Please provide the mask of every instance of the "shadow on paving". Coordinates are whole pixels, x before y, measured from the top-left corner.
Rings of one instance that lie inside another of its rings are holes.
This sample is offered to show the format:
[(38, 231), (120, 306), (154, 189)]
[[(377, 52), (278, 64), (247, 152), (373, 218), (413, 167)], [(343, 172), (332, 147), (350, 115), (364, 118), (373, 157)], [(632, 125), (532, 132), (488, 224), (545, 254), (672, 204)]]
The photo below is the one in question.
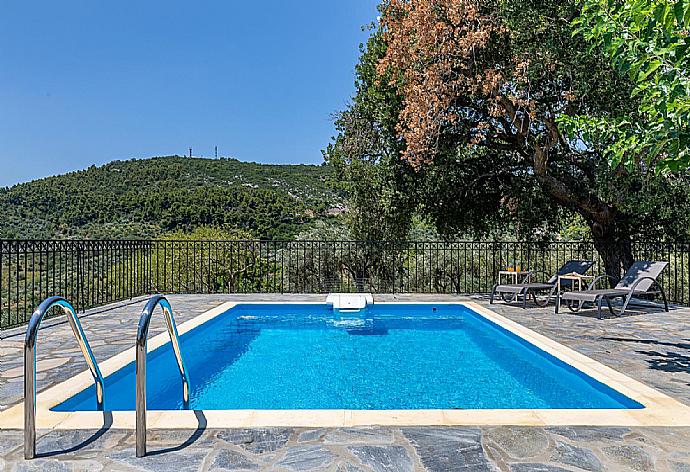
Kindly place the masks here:
[[(614, 341), (625, 342), (631, 342), (643, 344), (665, 346), (670, 347), (674, 347), (679, 349), (683, 349), (690, 350), (690, 342), (686, 343), (678, 343), (666, 342), (653, 339), (640, 339), (634, 338), (612, 337), (602, 337), (602, 339)], [(690, 340), (683, 340), (686, 341), (690, 341)]]
[(690, 374), (690, 356), (669, 351), (663, 353), (656, 351), (635, 351), (638, 353), (655, 358), (646, 360), (652, 369), (672, 373), (686, 373)]
[(688, 351), (688, 353), (682, 353), (671, 351), (662, 352), (657, 350), (636, 350), (635, 352), (649, 358), (645, 360), (649, 365), (651, 369), (671, 373), (685, 373), (690, 374), (690, 343), (682, 342), (667, 342), (651, 339), (641, 339), (617, 337), (604, 337), (601, 339), (619, 342), (644, 344), (644, 345), (669, 347)]
[[(113, 417), (111, 412), (104, 412), (104, 423), (102, 427), (89, 436), (78, 443), (72, 446), (64, 448), (55, 448), (55, 445), (63, 445), (65, 440), (64, 435), (61, 435), (60, 441), (56, 441), (52, 434), (50, 434), (39, 439), (39, 443), (48, 443), (54, 449), (42, 452), (38, 451), (35, 458), (47, 458), (59, 456), (72, 453), (77, 453), (83, 450), (88, 449), (92, 446), (108, 432), (112, 429)], [(194, 413), (197, 419), (198, 426), (184, 442), (178, 445), (147, 452), (147, 456), (154, 456), (181, 451), (191, 446), (199, 440), (202, 436), (207, 427), (207, 420), (202, 411), (195, 410)]]
[(95, 443), (99, 439), (104, 436), (105, 433), (109, 431), (113, 423), (112, 412), (104, 412), (104, 425), (92, 435), (80, 442), (80, 443), (66, 449), (60, 449), (44, 452), (36, 452), (36, 458), (44, 458), (56, 456), (70, 453), (77, 452)]
[(207, 427), (207, 420), (201, 410), (194, 410), (194, 413), (197, 419), (198, 425), (192, 435), (180, 445), (158, 450), (147, 452), (148, 457), (167, 453), (180, 451), (194, 444), (203, 434)]

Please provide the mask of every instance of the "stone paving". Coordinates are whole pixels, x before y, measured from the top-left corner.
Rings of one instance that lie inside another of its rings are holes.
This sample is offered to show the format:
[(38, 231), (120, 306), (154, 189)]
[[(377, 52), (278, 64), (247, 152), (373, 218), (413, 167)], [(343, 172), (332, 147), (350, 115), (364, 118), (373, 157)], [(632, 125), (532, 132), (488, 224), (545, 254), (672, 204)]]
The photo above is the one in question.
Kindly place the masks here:
[[(0, 430), (0, 470), (128, 470), (181, 471), (256, 470), (299, 471), (303, 470), (356, 471), (480, 471), (549, 472), (583, 470), (690, 472), (690, 428), (500, 427), (481, 427), (273, 429), (253, 429), (148, 431), (149, 457), (135, 459), (133, 432), (120, 430), (78, 431), (40, 431), (37, 443), (39, 458), (30, 462), (22, 460), (22, 431)], [(598, 320), (587, 313), (554, 315), (552, 307), (524, 309), (497, 303), (491, 309), (649, 385), (690, 405), (690, 309), (680, 309), (667, 313), (642, 309), (625, 318)], [(88, 312), (81, 320), (99, 362), (132, 346), (143, 299)], [(68, 325), (58, 318), (46, 321), (38, 342), (38, 390), (42, 390), (86, 369)], [(22, 400), (22, 328), (0, 333), (0, 411)], [(298, 301), (323, 300), (322, 296), (263, 295), (251, 296), (170, 296), (178, 324), (228, 300)], [(383, 301), (460, 301), (462, 296), (377, 296)], [(151, 337), (164, 330), (163, 318), (152, 320)], [(485, 305), (485, 299), (474, 299)]]
[(135, 457), (133, 432), (117, 430), (101, 431), (58, 431), (42, 435), (37, 442), (39, 457), (31, 461), (22, 461), (21, 431), (3, 431), (0, 436), (1, 466), (8, 470), (91, 471), (108, 470), (183, 471), (264, 470), (289, 472), (310, 470), (346, 472), (423, 471), (471, 471), (554, 472), (580, 470), (595, 471), (666, 471), (681, 472), (690, 470), (689, 430), (654, 428), (584, 428), (580, 427), (544, 428), (508, 427), (459, 428), (377, 428), (348, 429), (276, 429), (177, 431), (149, 431), (149, 454), (143, 460)]

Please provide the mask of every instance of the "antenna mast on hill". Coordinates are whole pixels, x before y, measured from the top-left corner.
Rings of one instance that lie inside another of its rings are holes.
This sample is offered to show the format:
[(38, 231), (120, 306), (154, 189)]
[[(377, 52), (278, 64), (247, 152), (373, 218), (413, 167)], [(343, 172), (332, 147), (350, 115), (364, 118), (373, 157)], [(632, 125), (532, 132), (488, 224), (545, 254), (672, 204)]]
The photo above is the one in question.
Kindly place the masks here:
[(218, 146), (215, 146), (215, 159), (218, 159)]
[(192, 156), (192, 147), (190, 147), (189, 150), (189, 158), (193, 157)]

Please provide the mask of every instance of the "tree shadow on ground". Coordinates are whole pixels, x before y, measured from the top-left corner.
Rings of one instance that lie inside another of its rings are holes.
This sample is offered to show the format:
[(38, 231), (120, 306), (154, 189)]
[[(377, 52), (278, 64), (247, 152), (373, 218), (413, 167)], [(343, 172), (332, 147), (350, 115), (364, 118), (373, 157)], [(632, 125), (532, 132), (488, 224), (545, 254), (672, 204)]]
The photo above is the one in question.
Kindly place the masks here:
[(684, 350), (689, 352), (682, 353), (669, 350), (665, 352), (654, 350), (640, 350), (634, 351), (652, 359), (646, 359), (651, 369), (672, 373), (690, 373), (690, 340), (685, 339), (681, 340), (689, 342), (668, 342), (651, 339), (641, 339), (617, 337), (601, 337), (605, 340), (643, 344), (653, 346), (663, 346), (671, 348)]
[(673, 348), (689, 350), (690, 352), (690, 339), (684, 339), (681, 341), (688, 341), (686, 342), (667, 342), (654, 339), (649, 339), (627, 338), (621, 337), (607, 336), (600, 339), (622, 342), (631, 342), (650, 345), (661, 346), (673, 347)]
[(664, 353), (657, 351), (635, 351), (639, 353), (654, 358), (646, 360), (652, 369), (672, 373), (686, 373), (690, 374), (690, 355), (669, 351)]

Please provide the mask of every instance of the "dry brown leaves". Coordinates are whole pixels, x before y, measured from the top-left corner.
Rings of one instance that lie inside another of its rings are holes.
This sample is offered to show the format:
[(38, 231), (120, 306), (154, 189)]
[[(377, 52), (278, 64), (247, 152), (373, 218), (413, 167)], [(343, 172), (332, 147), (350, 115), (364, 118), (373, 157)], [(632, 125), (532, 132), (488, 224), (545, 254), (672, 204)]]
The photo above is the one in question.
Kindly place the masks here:
[[(506, 67), (498, 65), (492, 56), (496, 48), (496, 41), (500, 41), (506, 32), (496, 14), (487, 8), (487, 3), (474, 0), (392, 0), (381, 18), (388, 46), (387, 53), (378, 66), (381, 76), (388, 70), (401, 72), (393, 81), (404, 98), (404, 107), (398, 120), (398, 131), (408, 144), (402, 156), (418, 167), (433, 160), (442, 127), (457, 123), (459, 117), (454, 105), (460, 97), (473, 96), (486, 97), (491, 116), (505, 113), (497, 99), (506, 82)], [(482, 140), (488, 127), (484, 122), (476, 127), (474, 140)], [(527, 64), (521, 63), (511, 69), (523, 74)]]

